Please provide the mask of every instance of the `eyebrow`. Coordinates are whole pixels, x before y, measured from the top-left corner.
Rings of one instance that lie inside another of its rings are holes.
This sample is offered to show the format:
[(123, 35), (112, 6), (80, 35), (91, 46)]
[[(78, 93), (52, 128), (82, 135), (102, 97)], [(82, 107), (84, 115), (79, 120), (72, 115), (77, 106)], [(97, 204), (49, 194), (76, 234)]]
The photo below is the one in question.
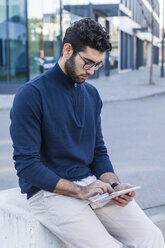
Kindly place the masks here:
[(92, 60), (88, 58), (84, 57), (85, 60), (87, 60), (92, 63), (97, 64), (101, 63), (102, 61), (102, 59), (99, 63), (98, 61), (97, 63)]
[(84, 57), (84, 59), (90, 61), (88, 62), (96, 63), (94, 61), (88, 58)]

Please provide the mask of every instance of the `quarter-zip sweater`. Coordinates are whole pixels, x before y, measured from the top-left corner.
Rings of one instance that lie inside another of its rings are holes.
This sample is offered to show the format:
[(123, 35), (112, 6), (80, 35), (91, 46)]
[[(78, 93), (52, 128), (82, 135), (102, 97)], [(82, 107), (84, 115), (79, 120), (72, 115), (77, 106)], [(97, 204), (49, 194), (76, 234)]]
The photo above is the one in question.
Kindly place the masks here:
[(98, 179), (104, 172), (114, 172), (113, 168), (108, 155), (107, 150), (104, 144), (101, 128), (101, 120), (100, 116), (101, 112), (102, 102), (96, 88), (85, 82), (81, 84), (72, 81), (61, 69), (57, 62), (54, 68), (41, 75), (27, 83), (18, 91), (14, 99), (13, 106), (11, 110), (11, 120), (10, 131), (13, 142), (15, 166), (19, 179), (19, 183), (22, 193), (27, 193), (27, 198), (29, 198), (41, 189), (51, 192), (55, 189), (57, 183), (62, 178), (72, 181), (79, 180), (91, 175), (95, 175)]

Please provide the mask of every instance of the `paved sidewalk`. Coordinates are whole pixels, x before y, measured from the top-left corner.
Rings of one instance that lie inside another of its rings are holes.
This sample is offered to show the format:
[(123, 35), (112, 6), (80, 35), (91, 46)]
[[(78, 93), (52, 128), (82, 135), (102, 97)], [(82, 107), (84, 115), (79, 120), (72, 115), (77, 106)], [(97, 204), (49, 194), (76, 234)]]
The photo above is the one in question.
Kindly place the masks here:
[[(155, 85), (149, 85), (149, 68), (146, 68), (123, 73), (115, 74), (109, 77), (103, 77), (96, 79), (89, 80), (89, 82), (97, 88), (102, 98), (103, 102), (120, 101), (138, 99), (155, 95), (160, 94), (165, 94), (165, 77), (163, 78), (160, 77), (160, 66), (153, 66), (153, 80), (155, 83)], [(165, 205), (163, 206), (149, 209), (145, 210), (147, 214), (161, 229), (165, 238)], [(10, 109), (13, 101), (14, 95), (0, 95), (0, 110)]]
[(6, 95), (0, 94), (0, 110), (7, 110), (11, 108), (12, 104), (13, 103), (14, 95)]
[(128, 100), (137, 99), (149, 96), (153, 96), (152, 95), (165, 93), (165, 77), (163, 78), (160, 77), (160, 67), (158, 66), (153, 66), (153, 80), (155, 83), (155, 85), (149, 85), (149, 68), (141, 69), (123, 73), (115, 74), (109, 77), (103, 77), (97, 80), (90, 80), (90, 83), (95, 86), (98, 90), (104, 102), (111, 101)]
[[(136, 70), (128, 72), (120, 73), (115, 74), (109, 77), (105, 77), (105, 76), (98, 79), (96, 79), (88, 80), (88, 82), (95, 86), (98, 90), (100, 94), (103, 101), (103, 102), (112, 101), (117, 101), (137, 99), (158, 94), (165, 94), (165, 78), (161, 78), (160, 75), (160, 67), (158, 66), (153, 66), (153, 80), (155, 83), (155, 85), (149, 85), (149, 68), (145, 69)], [(4, 95), (0, 94), (0, 109), (10, 109), (13, 101), (14, 95)]]

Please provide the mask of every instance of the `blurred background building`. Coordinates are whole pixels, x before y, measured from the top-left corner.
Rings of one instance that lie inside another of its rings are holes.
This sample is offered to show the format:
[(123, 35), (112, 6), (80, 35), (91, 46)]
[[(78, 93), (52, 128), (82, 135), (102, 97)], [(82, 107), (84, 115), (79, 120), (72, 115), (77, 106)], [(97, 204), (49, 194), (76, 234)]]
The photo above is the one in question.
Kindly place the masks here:
[[(91, 17), (103, 25), (110, 34), (113, 49), (111, 53), (107, 53), (105, 60), (105, 65), (102, 71), (98, 74), (94, 75), (95, 78), (104, 75), (109, 76), (112, 71), (132, 70), (149, 65), (151, 58), (151, 26), (152, 0), (78, 0), (0, 0), (0, 90), (8, 92), (12, 89), (16, 89), (21, 84), (52, 67), (57, 61), (60, 55), (62, 39), (66, 29), (71, 23), (84, 17)], [(153, 14), (154, 18), (154, 63), (159, 64), (159, 48), (160, 44), (159, 35), (159, 0), (154, 0)]]

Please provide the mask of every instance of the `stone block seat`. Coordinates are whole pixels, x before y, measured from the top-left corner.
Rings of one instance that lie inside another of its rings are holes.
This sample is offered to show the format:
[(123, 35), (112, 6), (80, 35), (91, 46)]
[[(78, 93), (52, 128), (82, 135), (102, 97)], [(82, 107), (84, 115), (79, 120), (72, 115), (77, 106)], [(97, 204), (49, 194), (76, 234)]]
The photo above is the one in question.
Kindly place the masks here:
[(66, 248), (62, 242), (50, 232), (34, 218), (30, 212), (30, 207), (29, 209), (28, 203), (26, 199), (26, 195), (21, 194), (19, 187), (11, 189), (0, 191), (0, 247), (3, 248)]

